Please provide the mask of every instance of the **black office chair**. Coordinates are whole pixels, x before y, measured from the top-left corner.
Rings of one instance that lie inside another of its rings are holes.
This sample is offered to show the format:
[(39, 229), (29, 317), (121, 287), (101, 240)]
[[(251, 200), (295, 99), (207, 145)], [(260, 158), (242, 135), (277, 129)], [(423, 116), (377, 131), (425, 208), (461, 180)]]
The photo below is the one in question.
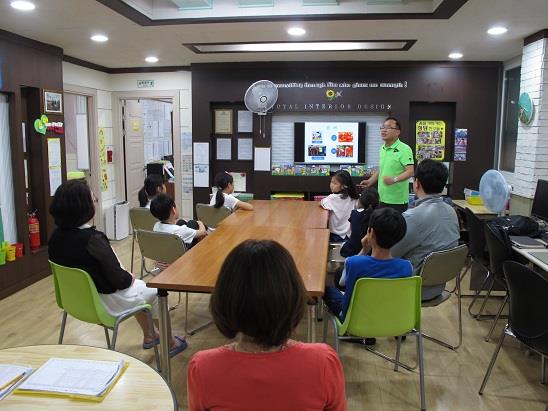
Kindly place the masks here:
[(469, 253), (472, 259), (471, 263), (464, 272), (471, 271), (472, 265), (474, 263), (478, 264), (487, 274), (479, 289), (475, 293), (473, 298), (468, 308), (469, 314), (477, 319), (486, 318), (482, 314), (491, 292), (488, 292), (484, 299), (483, 303), (480, 309), (477, 313), (472, 313), (472, 308), (481, 294), (481, 292), (490, 288), (494, 280), (489, 270), (489, 258), (486, 249), (486, 242), (484, 229), (485, 223), (481, 220), (468, 208), (465, 209), (466, 221), (466, 226), (468, 233), (468, 241)]
[(548, 355), (548, 311), (548, 279), (519, 263), (512, 261), (508, 261), (502, 264), (510, 298), (510, 311), (509, 320), (501, 335), (492, 357), (479, 391), (480, 396), (482, 394), (501, 348), (506, 335), (513, 336), (533, 351), (541, 355), (541, 383), (545, 384), (545, 360)]
[(492, 291), (496, 283), (497, 284), (506, 291), (504, 299), (496, 315), (495, 315), (493, 323), (484, 341), (489, 341), (504, 308), (508, 301), (509, 296), (508, 295), (506, 280), (504, 276), (503, 265), (504, 262), (513, 259), (513, 254), (510, 241), (506, 232), (487, 223), (484, 228), (487, 247), (489, 254), (489, 270), (494, 279), (491, 283), (490, 287), (488, 291), (488, 296)]

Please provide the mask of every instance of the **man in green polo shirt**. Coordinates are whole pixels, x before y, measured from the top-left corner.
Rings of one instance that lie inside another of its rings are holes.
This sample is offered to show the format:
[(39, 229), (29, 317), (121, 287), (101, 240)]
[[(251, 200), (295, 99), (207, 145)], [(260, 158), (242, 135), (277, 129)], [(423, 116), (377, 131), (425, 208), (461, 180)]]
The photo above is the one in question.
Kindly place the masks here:
[(388, 117), (381, 127), (381, 134), (384, 144), (380, 149), (380, 158), (378, 170), (368, 179), (362, 181), (359, 185), (369, 187), (378, 182), (378, 189), (380, 198), (381, 206), (390, 207), (395, 209), (400, 212), (407, 210), (409, 191), (409, 184), (408, 179), (414, 175), (414, 166), (413, 153), (410, 147), (406, 144), (399, 140), (401, 129), (400, 125), (397, 119), (393, 117)]

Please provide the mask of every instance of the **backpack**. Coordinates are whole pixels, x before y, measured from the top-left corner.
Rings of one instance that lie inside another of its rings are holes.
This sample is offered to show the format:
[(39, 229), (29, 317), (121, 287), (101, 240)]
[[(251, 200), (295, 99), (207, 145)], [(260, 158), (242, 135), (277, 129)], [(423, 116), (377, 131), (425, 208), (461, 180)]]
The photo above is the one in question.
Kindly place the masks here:
[(507, 235), (537, 237), (540, 233), (538, 223), (529, 217), (518, 215), (511, 215), (509, 216), (498, 217), (488, 222), (492, 226), (502, 229)]

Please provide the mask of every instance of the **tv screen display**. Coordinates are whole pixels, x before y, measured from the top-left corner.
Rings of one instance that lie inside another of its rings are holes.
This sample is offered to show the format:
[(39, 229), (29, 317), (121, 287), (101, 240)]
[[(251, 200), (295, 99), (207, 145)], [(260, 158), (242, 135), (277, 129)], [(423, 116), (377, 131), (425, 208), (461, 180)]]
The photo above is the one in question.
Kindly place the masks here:
[(364, 156), (365, 136), (365, 124), (356, 122), (306, 122), (304, 123), (296, 123), (296, 140), (300, 140), (300, 144), (296, 144), (295, 151), (295, 161), (314, 164), (354, 164), (359, 163)]

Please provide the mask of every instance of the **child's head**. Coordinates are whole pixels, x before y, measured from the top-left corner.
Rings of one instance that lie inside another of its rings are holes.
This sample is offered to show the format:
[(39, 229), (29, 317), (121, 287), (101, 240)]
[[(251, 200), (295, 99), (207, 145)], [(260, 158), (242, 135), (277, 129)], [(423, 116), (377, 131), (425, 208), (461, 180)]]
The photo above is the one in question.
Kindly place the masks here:
[(376, 245), (381, 248), (389, 249), (399, 242), (405, 236), (407, 227), (405, 219), (400, 213), (393, 209), (388, 207), (385, 207), (374, 211), (371, 215), (369, 222), (368, 236), (373, 247)]
[(349, 196), (354, 199), (358, 199), (358, 194), (351, 177), (348, 171), (344, 170), (339, 170), (331, 176), (330, 187), (332, 193), (337, 194), (341, 194), (344, 199)]
[(169, 195), (161, 193), (155, 196), (152, 201), (150, 207), (150, 211), (152, 215), (161, 221), (166, 221), (171, 218), (178, 219), (179, 215), (174, 201)]
[(210, 302), (210, 309), (214, 322), (222, 334), (228, 338), (234, 338), (239, 332), (251, 338), (254, 343), (268, 348), (285, 343), (303, 316), (306, 303), (306, 292), (300, 275), (292, 257), (284, 247), (275, 241), (267, 240), (247, 240), (234, 248), (226, 258), (221, 268)]
[(54, 219), (56, 225), (62, 228), (76, 228), (81, 226), (91, 220), (95, 214), (95, 210), (93, 200), (93, 196), (89, 187), (85, 181), (77, 180), (71, 180), (64, 183), (57, 188), (54, 196), (49, 208), (50, 213)]
[(138, 197), (141, 207), (145, 207), (149, 200), (150, 200), (155, 196), (160, 193), (165, 193), (166, 189), (163, 176), (156, 174), (151, 174), (146, 177), (143, 186), (139, 192)]
[(359, 200), (362, 208), (367, 209), (371, 208), (372, 209), (376, 209), (379, 204), (379, 196), (378, 191), (374, 188), (371, 187), (363, 189), (360, 195)]
[(217, 189), (216, 195), (216, 199), (214, 207), (219, 209), (224, 203), (224, 199), (223, 192), (230, 194), (234, 191), (233, 182), (233, 176), (226, 172), (220, 172), (215, 176), (214, 180), (214, 184)]

